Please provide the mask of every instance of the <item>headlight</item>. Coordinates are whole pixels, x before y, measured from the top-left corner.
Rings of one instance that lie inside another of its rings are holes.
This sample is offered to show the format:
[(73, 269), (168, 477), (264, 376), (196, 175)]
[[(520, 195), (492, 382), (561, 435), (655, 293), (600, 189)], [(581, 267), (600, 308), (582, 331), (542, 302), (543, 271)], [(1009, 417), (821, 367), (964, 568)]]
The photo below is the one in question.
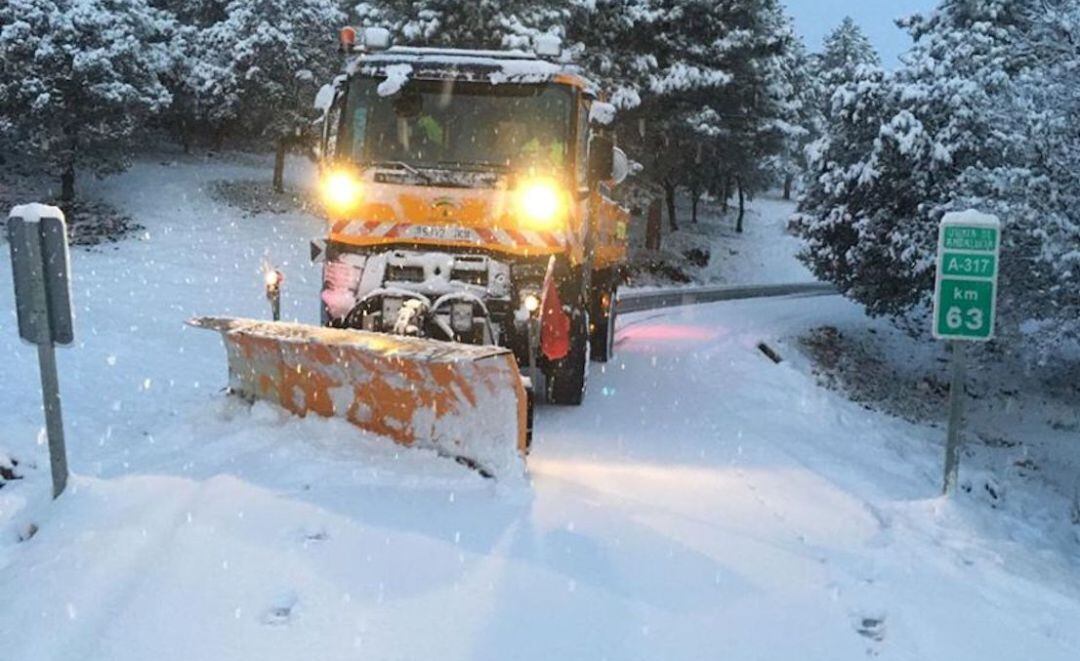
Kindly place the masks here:
[(567, 209), (564, 192), (559, 184), (552, 179), (547, 178), (527, 179), (518, 189), (516, 194), (517, 200), (518, 213), (528, 227), (535, 229), (552, 229), (560, 222)]
[(325, 204), (333, 215), (342, 216), (352, 214), (358, 209), (362, 193), (362, 184), (355, 174), (345, 170), (336, 170), (327, 174), (322, 183), (322, 193)]
[(533, 293), (527, 293), (522, 298), (522, 304), (526, 311), (530, 313), (534, 313), (539, 309), (541, 301), (538, 295)]

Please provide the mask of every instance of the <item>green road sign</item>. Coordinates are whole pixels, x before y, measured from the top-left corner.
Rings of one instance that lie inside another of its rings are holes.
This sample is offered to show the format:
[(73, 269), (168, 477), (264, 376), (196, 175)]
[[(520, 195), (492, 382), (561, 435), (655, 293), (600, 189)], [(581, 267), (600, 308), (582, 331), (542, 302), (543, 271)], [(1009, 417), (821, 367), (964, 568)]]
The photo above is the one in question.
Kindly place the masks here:
[(951, 276), (992, 278), (997, 270), (997, 256), (991, 253), (983, 254), (965, 254), (956, 252), (946, 251), (943, 255), (942, 264), (943, 276)]
[[(967, 214), (948, 214), (943, 221), (943, 235), (941, 239), (945, 249), (968, 250), (982, 252), (996, 252), (998, 242), (999, 226), (989, 227), (981, 227), (964, 224), (965, 220), (956, 220), (960, 216), (975, 218)], [(996, 217), (983, 214), (978, 214), (982, 219), (993, 218), (996, 223)], [(950, 217), (957, 224), (950, 224)]]
[(933, 334), (938, 339), (984, 341), (994, 338), (995, 307), (1000, 244), (1000, 222), (996, 217), (972, 211), (947, 214), (942, 220), (939, 235), (937, 279), (935, 289)]

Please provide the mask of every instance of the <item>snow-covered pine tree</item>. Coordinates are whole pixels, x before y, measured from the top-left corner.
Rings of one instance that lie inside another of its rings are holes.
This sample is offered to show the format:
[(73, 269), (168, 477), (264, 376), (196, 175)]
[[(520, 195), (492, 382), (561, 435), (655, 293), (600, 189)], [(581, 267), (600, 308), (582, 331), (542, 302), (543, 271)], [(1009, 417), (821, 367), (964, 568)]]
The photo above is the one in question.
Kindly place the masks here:
[(649, 79), (656, 74), (659, 65), (657, 54), (664, 13), (657, 0), (572, 0), (571, 17), (567, 24), (567, 40), (576, 60), (608, 95), (608, 100), (621, 110), (632, 110), (641, 104), (643, 95), (648, 95)]
[(791, 199), (795, 181), (807, 170), (806, 147), (822, 135), (824, 128), (824, 117), (819, 109), (822, 90), (817, 63), (817, 58), (808, 53), (803, 41), (795, 35), (789, 24), (790, 37), (787, 41), (788, 46), (776, 57), (771, 60), (773, 64), (778, 115), (776, 125), (781, 133), (781, 150), (772, 157), (770, 169), (775, 173), (775, 179), (781, 184), (783, 199)]
[(816, 106), (810, 111), (817, 114), (818, 128), (814, 138), (820, 137), (824, 124), (832, 114), (832, 95), (842, 87), (857, 80), (864, 72), (864, 68), (870, 69), (869, 75), (873, 75), (872, 70), (881, 66), (880, 58), (869, 39), (855, 21), (850, 17), (845, 17), (842, 22), (827, 35), (824, 41), (822, 52), (813, 57), (810, 66), (813, 76), (811, 81), (814, 86), (809, 96), (813, 98)]
[(839, 26), (826, 36), (823, 49), (819, 59), (819, 65), (823, 82), (830, 88), (834, 89), (854, 79), (858, 69), (864, 66), (876, 67), (881, 65), (880, 57), (863, 31), (851, 17), (845, 17)]
[(569, 0), (411, 0), (381, 0), (381, 2), (365, 2), (356, 7), (356, 14), (363, 16), (376, 16), (388, 22), (399, 43), (418, 46), (495, 49), (514, 48), (528, 48), (533, 38), (540, 34), (550, 33), (562, 36), (565, 32), (564, 26), (569, 14)]
[[(178, 140), (186, 152), (197, 138), (212, 137), (218, 148), (229, 127), (224, 121), (212, 122), (209, 116), (214, 106), (204, 101), (204, 97), (215, 98), (204, 93), (203, 86), (224, 78), (218, 64), (227, 61), (227, 56), (219, 50), (231, 46), (219, 43), (212, 44), (203, 38), (203, 31), (226, 19), (229, 0), (152, 0), (153, 5), (173, 14), (176, 18), (173, 65), (163, 78), (173, 98), (170, 107), (158, 117), (158, 123)], [(211, 50), (210, 46), (216, 46), (218, 52)]]
[(318, 89), (338, 71), (341, 62), (335, 48), (337, 31), (347, 18), (334, 0), (231, 0), (224, 8), (225, 18), (199, 31), (195, 49), (197, 55), (192, 84), (210, 121), (231, 123), (247, 135), (270, 138), (275, 141), (277, 152), (274, 179), (275, 189), (281, 190), (285, 152), (304, 142), (314, 117), (313, 100)]
[(826, 136), (813, 147), (815, 177), (800, 206), (799, 225), (806, 244), (802, 257), (820, 277), (834, 282), (871, 312), (917, 321), (925, 315), (934, 277), (937, 224), (944, 212), (972, 207), (1000, 215), (1004, 223), (999, 331), (1007, 336), (1023, 331), (1028, 337), (1021, 347), (1048, 349), (1080, 333), (1080, 250), (1080, 187), (1075, 176), (1080, 148), (1080, 129), (1075, 121), (1077, 52), (1071, 45), (1080, 41), (1080, 11), (1075, 0), (946, 0), (936, 11), (904, 22), (916, 42), (901, 68), (891, 75), (864, 66), (833, 95), (833, 116)]
[(784, 131), (797, 127), (796, 87), (789, 75), (794, 65), (784, 66), (795, 40), (778, 2), (768, 0), (580, 0), (569, 29), (572, 40), (579, 43), (579, 58), (587, 70), (613, 92), (612, 101), (623, 110), (619, 116), (620, 144), (645, 166), (644, 175), (665, 193), (670, 224), (674, 227), (675, 193), (678, 187), (718, 193), (730, 183), (742, 182), (745, 191), (765, 184), (768, 158), (780, 152)]
[(741, 232), (745, 199), (773, 182), (775, 157), (782, 153), (787, 136), (794, 138), (801, 132), (798, 126), (798, 93), (792, 83), (792, 49), (797, 43), (787, 17), (776, 0), (729, 0), (725, 2), (678, 2), (685, 6), (702, 5), (701, 13), (686, 14), (686, 24), (695, 27), (686, 30), (683, 43), (675, 42), (675, 66), (668, 70), (679, 71), (679, 60), (685, 61), (688, 54), (727, 79), (720, 85), (718, 79), (691, 89), (677, 101), (695, 142), (703, 142), (711, 162), (716, 164), (710, 189), (716, 192), (725, 188), (738, 195), (740, 206), (737, 227)]
[[(619, 114), (620, 145), (645, 166), (644, 177), (660, 191), (666, 200), (670, 227), (676, 230), (675, 195), (678, 186), (706, 187), (705, 179), (712, 171), (713, 156), (694, 132), (690, 118), (701, 110), (702, 102), (712, 91), (729, 83), (731, 79), (708, 34), (719, 35), (727, 31), (724, 22), (726, 9), (701, 0), (607, 0), (602, 2), (580, 2), (571, 31), (574, 40), (582, 44), (581, 61), (609, 89), (613, 90), (612, 101), (624, 111)], [(697, 173), (690, 182), (690, 172)]]
[(788, 134), (783, 155), (777, 164), (784, 177), (784, 197), (788, 200), (793, 177), (810, 173), (808, 150), (824, 135), (831, 112), (831, 99), (836, 90), (857, 80), (862, 73), (873, 75), (873, 70), (880, 66), (880, 58), (867, 37), (853, 19), (847, 17), (824, 39), (824, 48), (821, 53), (807, 54), (801, 44), (795, 48), (789, 78), (798, 98), (798, 125), (801, 132), (797, 135)]
[(154, 0), (151, 4), (172, 13), (180, 24), (202, 28), (212, 25), (225, 19), (227, 15), (226, 8), (229, 0)]
[(74, 200), (76, 172), (86, 169), (102, 173), (126, 166), (131, 140), (150, 116), (168, 106), (172, 98), (160, 78), (172, 66), (173, 50), (168, 40), (173, 20), (169, 14), (150, 7), (145, 0), (8, 0), (0, 5), (0, 125), (4, 125), (9, 145), (41, 159), (61, 180), (61, 199), (66, 202)]
[(649, 78), (647, 107), (653, 114), (648, 125), (652, 130), (643, 136), (642, 143), (651, 155), (651, 176), (663, 187), (670, 228), (678, 229), (676, 217), (676, 194), (679, 186), (714, 189), (721, 170), (715, 166), (718, 140), (728, 126), (718, 103), (730, 93), (739, 56), (738, 52), (746, 40), (747, 32), (738, 29), (747, 21), (752, 10), (745, 3), (704, 0), (662, 0), (663, 21), (656, 51), (658, 63), (657, 71)]

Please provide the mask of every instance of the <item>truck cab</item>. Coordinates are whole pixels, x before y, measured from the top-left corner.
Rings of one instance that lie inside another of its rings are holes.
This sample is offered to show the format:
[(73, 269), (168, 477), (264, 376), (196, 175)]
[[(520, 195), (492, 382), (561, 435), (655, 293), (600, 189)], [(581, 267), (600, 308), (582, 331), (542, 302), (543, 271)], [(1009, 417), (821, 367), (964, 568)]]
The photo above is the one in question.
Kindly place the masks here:
[(376, 51), (344, 40), (349, 57), (344, 74), (337, 79), (323, 132), (322, 195), (328, 223), (327, 237), (317, 252), (324, 262), (323, 321), (325, 325), (509, 348), (534, 378), (542, 374), (549, 401), (577, 405), (584, 395), (588, 361), (610, 358), (614, 331), (614, 302), (626, 254), (628, 212), (610, 199), (611, 188), (628, 172), (625, 156), (614, 147), (604, 120), (610, 121), (612, 108), (600, 100), (595, 86), (571, 67), (531, 53), (397, 47)]

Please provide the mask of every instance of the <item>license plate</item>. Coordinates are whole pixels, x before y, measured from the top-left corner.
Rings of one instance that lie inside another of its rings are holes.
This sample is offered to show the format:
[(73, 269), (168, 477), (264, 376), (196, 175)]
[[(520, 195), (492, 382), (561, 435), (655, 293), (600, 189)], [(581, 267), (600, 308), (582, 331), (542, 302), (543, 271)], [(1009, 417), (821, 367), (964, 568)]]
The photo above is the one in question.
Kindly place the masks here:
[(429, 239), (459, 241), (477, 241), (477, 236), (471, 229), (449, 225), (412, 225), (404, 231), (405, 238), (422, 239)]

